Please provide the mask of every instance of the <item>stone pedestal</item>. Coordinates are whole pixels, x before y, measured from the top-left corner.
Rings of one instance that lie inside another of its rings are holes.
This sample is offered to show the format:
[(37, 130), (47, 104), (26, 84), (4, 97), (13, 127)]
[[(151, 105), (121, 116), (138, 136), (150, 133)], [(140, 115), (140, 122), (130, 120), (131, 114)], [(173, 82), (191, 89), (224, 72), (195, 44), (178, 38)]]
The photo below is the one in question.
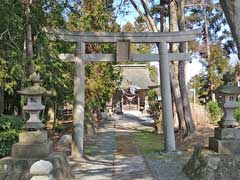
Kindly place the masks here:
[(209, 138), (209, 149), (210, 149), (221, 154), (240, 154), (240, 129), (238, 128), (222, 128), (218, 127), (220, 128), (215, 128), (214, 132), (215, 136)]
[(12, 157), (15, 158), (44, 158), (49, 156), (50, 153), (51, 155), (52, 149), (52, 142), (47, 139), (47, 132), (45, 131), (28, 131), (26, 132), (20, 133), (19, 138), (19, 143), (14, 144), (12, 147)]

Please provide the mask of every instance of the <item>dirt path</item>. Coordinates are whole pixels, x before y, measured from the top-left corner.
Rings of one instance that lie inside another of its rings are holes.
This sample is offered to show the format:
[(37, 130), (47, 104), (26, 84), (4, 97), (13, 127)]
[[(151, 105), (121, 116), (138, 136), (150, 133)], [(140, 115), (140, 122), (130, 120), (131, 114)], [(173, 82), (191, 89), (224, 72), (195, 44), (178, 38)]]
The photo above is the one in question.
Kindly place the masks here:
[(76, 179), (87, 180), (188, 180), (188, 178), (183, 174), (181, 170), (184, 164), (187, 162), (188, 158), (182, 155), (166, 156), (160, 156), (159, 152), (154, 153), (149, 156), (142, 156), (139, 151), (139, 149), (133, 137), (133, 133), (139, 130), (150, 131), (153, 129), (148, 125), (152, 123), (152, 120), (143, 115), (139, 114), (125, 114), (123, 115), (113, 115), (112, 121), (108, 121), (104, 127), (98, 130), (97, 135), (92, 139), (92, 143), (87, 146), (85, 154), (86, 154), (85, 159), (79, 162), (71, 162), (73, 172), (76, 178)]
[(149, 180), (153, 179), (150, 174), (145, 164), (144, 159), (139, 153), (136, 145), (133, 140), (131, 133), (132, 133), (134, 128), (141, 126), (137, 121), (132, 119), (125, 116), (116, 115), (113, 117), (114, 121), (109, 121), (104, 127), (99, 130), (93, 141), (93, 145), (85, 149), (90, 149), (90, 152), (86, 152), (85, 158), (79, 162), (71, 162), (72, 168), (76, 179), (87, 180), (108, 180), (112, 179), (117, 180)]

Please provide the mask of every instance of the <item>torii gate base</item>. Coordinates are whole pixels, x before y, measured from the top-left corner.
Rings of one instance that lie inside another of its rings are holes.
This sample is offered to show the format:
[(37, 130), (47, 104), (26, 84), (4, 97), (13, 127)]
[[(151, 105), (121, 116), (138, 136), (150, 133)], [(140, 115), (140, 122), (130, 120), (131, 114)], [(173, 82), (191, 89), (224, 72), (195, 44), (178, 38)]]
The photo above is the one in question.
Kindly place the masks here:
[[(83, 154), (84, 117), (84, 80), (84, 61), (115, 61), (115, 54), (85, 54), (85, 43), (117, 43), (117, 60), (134, 61), (159, 61), (161, 82), (161, 90), (163, 110), (163, 115), (165, 139), (165, 152), (172, 152), (176, 151), (173, 121), (172, 102), (170, 85), (169, 68), (169, 60), (186, 60), (190, 56), (185, 53), (168, 53), (168, 43), (193, 41), (196, 37), (202, 31), (198, 30), (181, 32), (173, 32), (159, 33), (149, 32), (127, 33), (123, 32), (119, 33), (102, 33), (80, 32), (74, 32), (63, 30), (56, 30), (44, 29), (47, 35), (50, 40), (61, 40), (69, 42), (77, 42), (77, 51), (76, 56), (67, 54), (59, 56), (64, 60), (74, 61), (76, 64), (74, 84), (74, 102), (73, 125), (73, 134), (72, 157), (75, 159), (81, 158)], [(159, 55), (152, 54), (150, 55), (141, 55), (131, 54), (128, 47), (130, 42), (137, 43), (157, 43), (158, 45)]]

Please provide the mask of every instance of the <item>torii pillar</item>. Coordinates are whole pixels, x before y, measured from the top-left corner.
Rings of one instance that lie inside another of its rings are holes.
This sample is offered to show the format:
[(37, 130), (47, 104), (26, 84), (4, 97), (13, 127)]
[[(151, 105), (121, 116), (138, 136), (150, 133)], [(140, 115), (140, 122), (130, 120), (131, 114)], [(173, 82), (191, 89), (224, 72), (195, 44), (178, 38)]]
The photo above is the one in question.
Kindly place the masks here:
[(174, 131), (173, 111), (172, 108), (172, 100), (170, 82), (169, 59), (168, 61), (168, 45), (166, 42), (163, 42), (159, 43), (159, 57), (160, 61), (159, 62), (159, 66), (161, 82), (161, 92), (163, 113), (162, 116), (164, 120), (163, 126), (164, 130), (164, 134), (165, 142), (164, 140), (165, 146), (164, 145), (166, 153), (167, 152), (176, 151), (176, 147)]
[(74, 99), (73, 120), (73, 137), (72, 150), (71, 154), (74, 159), (80, 159), (83, 154), (83, 147), (84, 127), (84, 118), (85, 92), (85, 64), (81, 54), (85, 54), (85, 44), (81, 42), (77, 42), (77, 48), (75, 62), (75, 66), (74, 87)]

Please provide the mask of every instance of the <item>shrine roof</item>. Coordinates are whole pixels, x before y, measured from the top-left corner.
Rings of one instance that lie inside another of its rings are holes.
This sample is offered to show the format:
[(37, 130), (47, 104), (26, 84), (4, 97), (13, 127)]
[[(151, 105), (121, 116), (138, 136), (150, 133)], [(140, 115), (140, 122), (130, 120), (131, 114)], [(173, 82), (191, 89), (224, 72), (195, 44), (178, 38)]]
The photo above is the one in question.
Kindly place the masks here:
[(156, 82), (154, 82), (151, 80), (149, 71), (146, 64), (123, 64), (116, 66), (121, 70), (122, 78), (122, 82), (120, 87), (123, 89), (127, 89), (128, 88), (132, 85), (134, 85), (137, 90), (145, 90), (159, 86)]

